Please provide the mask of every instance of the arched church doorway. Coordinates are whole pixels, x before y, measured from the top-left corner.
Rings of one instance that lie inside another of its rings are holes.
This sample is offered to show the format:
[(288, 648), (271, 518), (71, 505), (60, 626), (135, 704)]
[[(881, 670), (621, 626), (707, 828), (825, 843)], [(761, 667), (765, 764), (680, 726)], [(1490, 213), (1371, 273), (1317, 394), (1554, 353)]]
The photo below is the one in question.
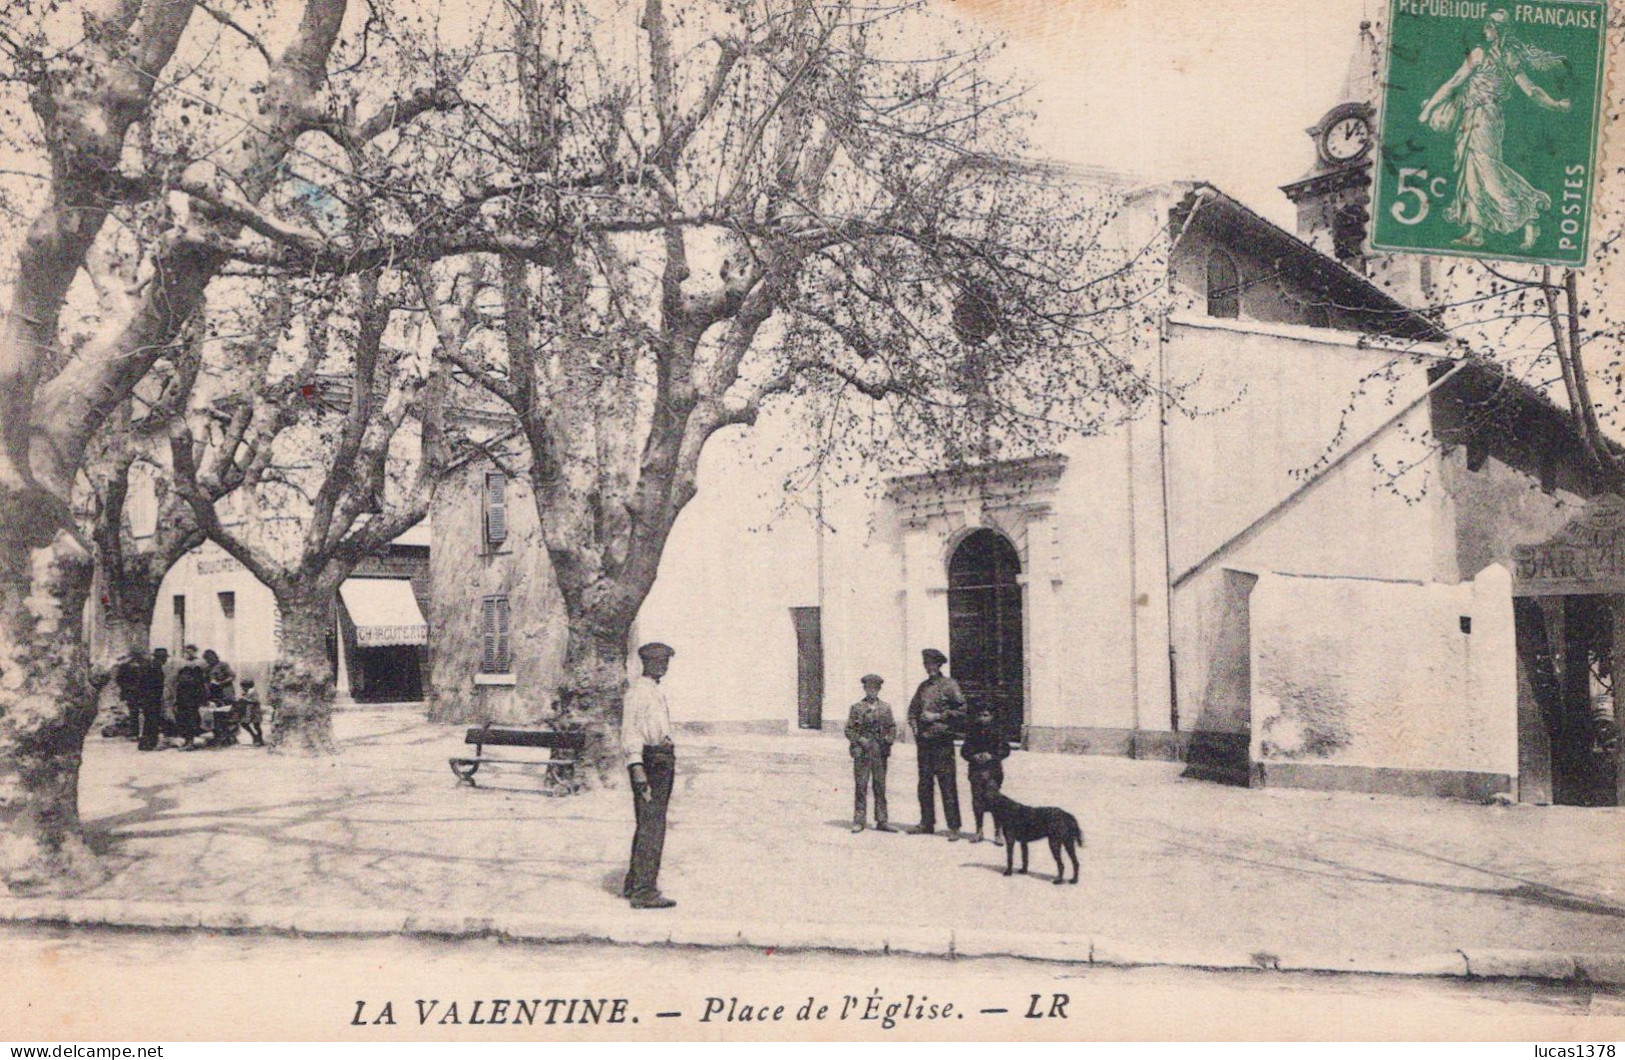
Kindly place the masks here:
[(949, 561), (949, 648), (951, 673), (960, 685), (973, 713), (985, 706), (991, 709), (997, 725), (1008, 741), (1019, 742), (1024, 716), (1023, 621), (1019, 555), (1009, 540), (993, 530), (979, 529), (962, 539)]

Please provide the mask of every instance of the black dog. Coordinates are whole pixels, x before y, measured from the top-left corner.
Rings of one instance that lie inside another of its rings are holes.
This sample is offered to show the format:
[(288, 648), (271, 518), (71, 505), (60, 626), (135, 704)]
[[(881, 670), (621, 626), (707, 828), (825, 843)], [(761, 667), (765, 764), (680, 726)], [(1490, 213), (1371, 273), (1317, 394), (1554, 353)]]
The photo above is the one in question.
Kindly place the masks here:
[(1004, 836), (1007, 858), (1006, 876), (1012, 875), (1015, 844), (1020, 842), (1022, 850), (1022, 874), (1028, 871), (1029, 842), (1046, 838), (1057, 864), (1056, 885), (1062, 884), (1065, 873), (1062, 852), (1063, 848), (1072, 861), (1071, 884), (1078, 884), (1079, 862), (1075, 847), (1083, 845), (1084, 841), (1078, 821), (1071, 813), (1056, 807), (1029, 807), (1016, 802), (1000, 793), (997, 783), (988, 778), (983, 787), (983, 802), (994, 818)]

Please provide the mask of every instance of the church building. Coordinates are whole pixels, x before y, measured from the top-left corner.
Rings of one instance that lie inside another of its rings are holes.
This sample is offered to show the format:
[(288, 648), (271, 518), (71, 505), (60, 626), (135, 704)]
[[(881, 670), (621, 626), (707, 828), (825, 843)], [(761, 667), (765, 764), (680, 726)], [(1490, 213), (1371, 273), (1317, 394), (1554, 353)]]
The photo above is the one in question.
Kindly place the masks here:
[[(1085, 193), (1121, 200), (1122, 239), (1156, 241), (1152, 329), (1124, 349), (1162, 396), (1139, 415), (1038, 457), (908, 474), (866, 486), (810, 488), (787, 512), (770, 416), (748, 434), (720, 437), (702, 461), (698, 494), (677, 522), (637, 633), (677, 648), (666, 684), (676, 719), (703, 728), (837, 735), (864, 673), (879, 673), (900, 716), (921, 673), (920, 649), (940, 647), (972, 703), (989, 705), (1010, 742), (1029, 751), (1183, 759), (1192, 776), (1225, 782), (1614, 805), (1622, 772), (1593, 746), (1588, 682), (1609, 655), (1625, 564), (1602, 557), (1566, 583), (1559, 576), (1615, 538), (1596, 528), (1617, 519), (1563, 413), (1537, 391), (1463, 351), (1419, 306), (1431, 281), (1425, 258), (1374, 258), (1363, 248), (1373, 143), (1376, 43), (1367, 26), (1342, 99), (1309, 132), (1316, 153), (1308, 174), (1283, 189), (1299, 209), (1297, 231), (1285, 231), (1214, 186), (1198, 181), (1144, 183), (1101, 172), (1041, 166)], [(511, 717), (548, 700), (563, 637), (524, 551), (540, 547), (514, 518), (531, 510), (521, 484), (475, 462), (462, 485), (433, 517), (437, 535), (461, 528), (469, 541), (436, 540), (435, 562), (460, 565), (434, 577), (434, 693), (456, 704), (455, 717)]]

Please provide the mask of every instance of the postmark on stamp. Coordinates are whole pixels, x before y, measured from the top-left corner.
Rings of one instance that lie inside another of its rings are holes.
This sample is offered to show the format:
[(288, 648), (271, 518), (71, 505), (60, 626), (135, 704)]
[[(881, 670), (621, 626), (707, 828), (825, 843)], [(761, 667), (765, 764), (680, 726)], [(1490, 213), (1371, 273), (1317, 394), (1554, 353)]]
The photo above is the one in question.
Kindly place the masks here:
[(1391, 0), (1386, 74), (1382, 91), (1380, 154), (1374, 179), (1371, 244), (1374, 250), (1464, 255), (1579, 267), (1585, 264), (1595, 184), (1607, 15), (1603, 0)]

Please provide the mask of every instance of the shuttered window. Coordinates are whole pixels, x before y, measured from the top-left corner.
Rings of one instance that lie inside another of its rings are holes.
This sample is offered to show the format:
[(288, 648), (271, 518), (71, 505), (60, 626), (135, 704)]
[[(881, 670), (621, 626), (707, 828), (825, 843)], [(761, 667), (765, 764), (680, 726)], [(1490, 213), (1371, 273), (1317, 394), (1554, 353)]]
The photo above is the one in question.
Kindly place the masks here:
[(485, 474), (483, 501), (484, 523), (484, 544), (487, 551), (494, 550), (505, 542), (508, 531), (508, 522), (506, 508), (506, 475), (494, 472)]
[(505, 674), (511, 672), (509, 601), (507, 596), (489, 596), (482, 600), (482, 655), (481, 672), (488, 674)]

